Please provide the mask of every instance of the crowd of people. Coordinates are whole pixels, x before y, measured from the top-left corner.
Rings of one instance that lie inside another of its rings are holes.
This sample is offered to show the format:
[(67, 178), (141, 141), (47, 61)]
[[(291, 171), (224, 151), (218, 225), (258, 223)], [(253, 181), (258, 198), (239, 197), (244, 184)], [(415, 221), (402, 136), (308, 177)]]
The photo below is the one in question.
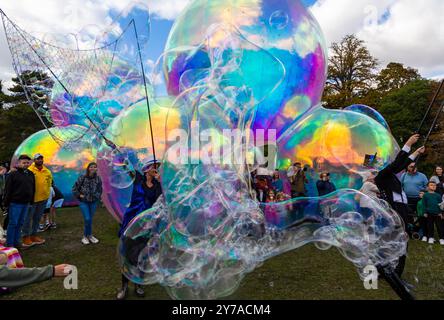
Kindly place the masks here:
[[(45, 240), (38, 233), (57, 226), (55, 220), (55, 209), (63, 205), (63, 196), (54, 184), (51, 172), (44, 164), (43, 154), (36, 154), (33, 159), (26, 155), (20, 156), (14, 168), (10, 170), (0, 166), (0, 194), (4, 210), (7, 215), (4, 226), (6, 239), (0, 241), (0, 261), (3, 265), (0, 270), (0, 287), (6, 283), (12, 287), (23, 284), (20, 280), (14, 285), (12, 279), (18, 279), (19, 274), (28, 275), (31, 271), (16, 273), (9, 278), (7, 270), (24, 269), (18, 250), (24, 249), (44, 244)], [(424, 146), (411, 153), (412, 147), (419, 141), (419, 135), (414, 135), (407, 142), (394, 161), (381, 171), (375, 171), (364, 174), (362, 188), (356, 198), (360, 212), (364, 215), (372, 215), (372, 198), (384, 199), (397, 212), (404, 222), (407, 232), (412, 236), (416, 235), (424, 241), (431, 244), (435, 243), (435, 226), (438, 232), (440, 245), (444, 245), (444, 176), (442, 166), (437, 166), (434, 174), (429, 180), (424, 174), (419, 172), (415, 162), (425, 151)], [(263, 167), (252, 172), (249, 177), (257, 201), (263, 206), (296, 198), (308, 198), (307, 187), (309, 180), (307, 176), (308, 167), (296, 161), (285, 173), (278, 170), (271, 172)], [(159, 171), (160, 162), (153, 160), (145, 164), (141, 172), (130, 172), (134, 181), (130, 204), (125, 213), (118, 236), (122, 237), (126, 229), (133, 219), (153, 206), (162, 194)], [(72, 188), (72, 192), (79, 202), (79, 207), (84, 219), (84, 231), (81, 240), (82, 245), (96, 244), (100, 242), (93, 234), (93, 219), (102, 194), (102, 183), (96, 163), (90, 163), (87, 167), (85, 174), (80, 175)], [(318, 196), (322, 198), (336, 191), (336, 187), (329, 172), (322, 172), (316, 184)], [(42, 269), (34, 269), (35, 276), (28, 276), (40, 281), (64, 274), (59, 267), (47, 267)], [(122, 286), (117, 295), (117, 299), (122, 300), (128, 296), (129, 281), (122, 269)], [(136, 284), (135, 292), (138, 297), (144, 297), (144, 287)], [(405, 264), (405, 256), (400, 259), (397, 271), (401, 274)], [(128, 255), (127, 259), (133, 259), (134, 249), (121, 253)], [(131, 239), (125, 239), (125, 246), (132, 246)]]
[[(307, 166), (303, 167), (300, 162), (295, 162), (285, 173), (277, 169), (273, 172), (262, 167), (252, 172), (250, 178), (256, 195), (256, 199), (261, 203), (270, 203), (286, 201), (290, 199), (308, 197), (307, 186), (309, 182), (306, 174), (307, 170)], [(322, 197), (336, 191), (336, 186), (330, 179), (330, 172), (322, 172), (320, 175), (316, 185), (318, 196)]]
[[(4, 166), (0, 166), (0, 192), (2, 208), (6, 218), (0, 233), (0, 294), (8, 292), (13, 288), (50, 279), (54, 277), (66, 276), (70, 266), (65, 264), (40, 268), (26, 269), (18, 251), (43, 244), (47, 241), (37, 234), (57, 227), (55, 220), (55, 210), (63, 205), (63, 196), (54, 184), (51, 172), (44, 164), (44, 158), (42, 154), (35, 154), (33, 161), (26, 155), (21, 155), (18, 159), (16, 165), (10, 170)], [(162, 193), (158, 168), (161, 164), (154, 160), (149, 160), (140, 172), (129, 172), (134, 177), (134, 182), (130, 205), (124, 214), (118, 237), (122, 236), (130, 222), (141, 213), (151, 208), (155, 203)], [(80, 175), (72, 188), (72, 193), (79, 202), (79, 207), (84, 219), (84, 231), (81, 240), (82, 245), (98, 244), (99, 240), (93, 234), (93, 219), (102, 195), (102, 181), (97, 172), (98, 168), (96, 163), (91, 163), (87, 166), (85, 174)], [(128, 296), (129, 281), (122, 273), (122, 286), (117, 295), (117, 299), (122, 300)], [(144, 297), (144, 288), (137, 284), (134, 291), (138, 297)]]

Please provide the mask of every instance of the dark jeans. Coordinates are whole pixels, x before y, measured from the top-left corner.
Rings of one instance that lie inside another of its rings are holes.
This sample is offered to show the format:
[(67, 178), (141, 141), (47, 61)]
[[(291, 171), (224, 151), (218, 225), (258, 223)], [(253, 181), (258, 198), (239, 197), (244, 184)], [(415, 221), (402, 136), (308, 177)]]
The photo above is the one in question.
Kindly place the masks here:
[(396, 211), (403, 221), (405, 225), (405, 228), (407, 231), (407, 227), (408, 223), (411, 223), (409, 215), (410, 211), (409, 206), (405, 204), (401, 203), (396, 203), (396, 201), (393, 205), (393, 209)]
[(421, 199), (418, 197), (409, 197), (407, 198), (408, 202), (408, 205), (411, 211), (411, 214), (417, 215), (417, 205), (418, 203)]
[(36, 236), (39, 228), (40, 221), (46, 207), (47, 201), (46, 199), (45, 201), (41, 201), (33, 204), (29, 209), (28, 213), (23, 226), (23, 235), (24, 237), (29, 236)]
[(30, 204), (19, 204), (11, 203), (9, 207), (9, 211), (8, 215), (9, 217), (9, 222), (7, 232), (7, 238), (6, 247), (19, 247), (20, 243), (22, 228), (24, 222), (29, 210)]
[(422, 231), (423, 236), (427, 237), (428, 235), (428, 223), (427, 218), (423, 217), (419, 217), (418, 219), (420, 227)]
[[(403, 203), (396, 203), (396, 201), (393, 205), (393, 209), (396, 211), (403, 221), (404, 223), (404, 229), (407, 233), (407, 228), (409, 221), (409, 214), (410, 210), (408, 205)], [(405, 268), (406, 262), (406, 255), (404, 255), (399, 258), (399, 260), (398, 264), (395, 270), (397, 274), (398, 274), (400, 278)], [(408, 245), (407, 247), (407, 252), (408, 250)]]
[(444, 239), (443, 221), (440, 216), (436, 215), (431, 215), (429, 214), (427, 218), (427, 220), (428, 238), (434, 238), (434, 234), (435, 224), (438, 231), (439, 239)]

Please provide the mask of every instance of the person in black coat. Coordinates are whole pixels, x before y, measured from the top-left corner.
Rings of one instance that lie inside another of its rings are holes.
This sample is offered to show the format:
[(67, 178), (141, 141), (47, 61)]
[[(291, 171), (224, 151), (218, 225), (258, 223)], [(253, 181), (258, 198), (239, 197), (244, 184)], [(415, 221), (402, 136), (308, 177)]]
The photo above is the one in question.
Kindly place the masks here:
[(24, 155), (19, 157), (16, 169), (9, 174), (6, 180), (3, 204), (5, 208), (8, 208), (8, 212), (9, 222), (7, 230), (7, 238), (6, 247), (20, 247), (21, 232), (25, 217), (29, 209), (29, 206), (34, 202), (35, 186), (35, 179), (34, 175), (31, 171), (27, 170), (31, 163), (31, 157)]
[(258, 177), (257, 182), (255, 187), (256, 197), (257, 201), (262, 204), (267, 202), (267, 198), (268, 192), (270, 188), (269, 188), (267, 179), (262, 177)]
[(396, 175), (407, 169), (410, 164), (415, 162), (419, 155), (425, 153), (425, 147), (420, 148), (410, 155), (411, 150), (413, 145), (417, 143), (420, 137), (419, 135), (413, 135), (407, 142), (394, 161), (384, 169), (379, 172), (375, 178), (375, 182), (381, 194), (381, 197), (388, 202), (401, 217), (405, 223), (407, 223), (408, 207), (407, 196), (403, 190), (401, 181)]
[[(397, 175), (403, 171), (421, 155), (425, 152), (425, 147), (422, 147), (415, 151), (414, 153), (410, 154), (412, 147), (419, 141), (420, 135), (416, 134), (411, 137), (399, 153), (394, 161), (385, 168), (379, 172), (375, 178), (375, 183), (380, 191), (381, 197), (388, 202), (395, 211), (396, 211), (403, 221), (406, 229), (408, 221), (408, 216), (409, 210), (407, 196), (402, 188), (402, 184)], [(405, 267), (406, 256), (402, 256), (396, 269), (396, 272), (400, 277)]]
[(316, 184), (319, 196), (321, 197), (327, 195), (336, 191), (336, 186), (330, 180), (330, 174), (328, 173), (322, 173), (320, 176), (320, 180), (318, 180)]

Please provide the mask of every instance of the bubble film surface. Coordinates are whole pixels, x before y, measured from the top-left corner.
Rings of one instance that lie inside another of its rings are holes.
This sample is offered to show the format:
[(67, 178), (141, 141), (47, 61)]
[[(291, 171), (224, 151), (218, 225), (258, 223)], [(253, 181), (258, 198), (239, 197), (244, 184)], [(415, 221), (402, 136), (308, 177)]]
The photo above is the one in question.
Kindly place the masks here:
[[(399, 152), (399, 148), (395, 140), (386, 128), (371, 118), (362, 115), (354, 112), (330, 110), (317, 106), (301, 120), (294, 123), (278, 141), (278, 168), (287, 169), (292, 163), (299, 162), (309, 165), (310, 171), (317, 181), (321, 172), (328, 172), (332, 174), (332, 178), (337, 188), (355, 188), (359, 189), (362, 184), (361, 175), (369, 171), (382, 169), (393, 160), (393, 156)], [(377, 161), (371, 165), (365, 162), (367, 157), (376, 155)]]
[[(56, 69), (70, 88), (70, 95), (58, 83), (33, 88), (40, 109), (45, 111), (58, 131), (49, 135), (56, 141), (67, 142), (72, 149), (86, 138), (97, 150), (99, 170), (104, 186), (103, 202), (119, 223), (130, 201), (134, 174), (155, 156), (150, 136), (152, 128), (157, 160), (162, 159), (161, 173), (162, 195), (152, 209), (140, 214), (131, 221), (119, 242), (119, 260), (125, 277), (138, 284), (161, 283), (174, 299), (212, 299), (228, 296), (235, 291), (246, 274), (252, 272), (266, 260), (309, 243), (315, 243), (322, 251), (334, 246), (361, 272), (368, 265), (393, 267), (406, 251), (407, 237), (400, 219), (386, 203), (359, 193), (363, 177), (370, 171), (383, 169), (400, 150), (382, 118), (370, 108), (352, 107), (347, 111), (328, 110), (321, 107), (321, 99), (326, 79), (327, 53), (322, 31), (310, 12), (298, 0), (193, 0), (176, 21), (168, 38), (165, 50), (148, 78), (159, 81), (160, 70), (166, 89), (161, 93), (156, 83), (147, 87), (153, 126), (149, 126), (146, 102), (136, 58), (124, 59), (125, 49), (118, 55), (110, 48), (101, 49), (100, 54), (88, 58), (88, 64), (95, 60), (91, 72), (85, 72), (82, 58)], [(302, 162), (308, 179), (307, 196), (293, 199), (288, 195), (262, 203), (258, 201), (250, 172), (268, 165), (269, 169), (279, 168), (282, 179), (287, 180), (287, 170), (294, 162)], [(315, 187), (320, 174), (329, 171), (338, 190), (320, 198)], [(49, 163), (59, 154), (57, 147), (48, 143)], [(79, 147), (66, 162), (81, 164)], [(358, 198), (366, 198), (369, 208), (360, 208)], [(44, 45), (41, 50), (52, 50)]]
[[(28, 155), (32, 158), (35, 154), (40, 153), (44, 156), (45, 165), (52, 172), (55, 185), (57, 186), (64, 196), (64, 205), (75, 205), (79, 203), (72, 194), (72, 187), (79, 176), (84, 173), (88, 164), (96, 159), (95, 152), (88, 141), (83, 140), (78, 138), (84, 134), (78, 126), (68, 126), (63, 128), (53, 128), (49, 130), (43, 130), (36, 133), (24, 141), (15, 152), (11, 163), (14, 165), (20, 155), (24, 154)], [(57, 143), (54, 137), (60, 136), (70, 137), (77, 142), (68, 149)]]
[(72, 80), (75, 85), (68, 94), (60, 84), (56, 84), (52, 91), (51, 106), (50, 104), (49, 118), (55, 126), (60, 127), (75, 124), (90, 128), (91, 133), (98, 134), (94, 131), (93, 124), (98, 125), (100, 129), (105, 129), (110, 123), (123, 109), (132, 105), (144, 99), (144, 90), (142, 84), (142, 80), (139, 72), (130, 65), (115, 57), (111, 62), (109, 59), (97, 62), (101, 65), (102, 72), (80, 73), (75, 72), (77, 62), (71, 66), (67, 66), (67, 72), (77, 75), (77, 79)]
[[(153, 150), (151, 146), (151, 132), (148, 119), (147, 105), (145, 99), (128, 108), (115, 118), (105, 132), (105, 136), (118, 146), (118, 150), (110, 148), (104, 141), (98, 151), (98, 165), (99, 173), (102, 178), (104, 194), (102, 199), (107, 208), (118, 222), (122, 221), (123, 215), (130, 202), (134, 176), (130, 174), (135, 170), (140, 171), (148, 161), (153, 159)], [(162, 160), (166, 148), (167, 134), (178, 126), (178, 113), (171, 109), (174, 100), (166, 97), (152, 100), (150, 106), (157, 160)]]
[[(144, 284), (160, 283), (165, 286), (172, 297), (178, 299), (212, 299), (229, 295), (235, 291), (246, 273), (250, 272), (267, 259), (310, 243), (315, 243), (321, 248), (337, 247), (343, 256), (355, 264), (359, 271), (369, 265), (388, 265), (397, 263), (396, 258), (406, 251), (407, 236), (403, 231), (402, 223), (398, 215), (385, 206), (373, 201), (372, 210), (364, 213), (356, 204), (355, 198), (359, 193), (355, 190), (342, 190), (326, 197), (292, 200), (284, 203), (270, 204), (265, 208), (266, 222), (256, 205), (248, 207), (250, 219), (246, 220), (246, 214), (219, 216), (219, 227), (208, 233), (202, 233), (189, 227), (194, 225), (200, 230), (203, 225), (214, 225), (215, 219), (205, 218), (200, 215), (200, 221), (187, 220), (188, 229), (179, 224), (167, 223), (171, 220), (162, 200), (153, 208), (134, 219), (122, 238), (119, 246), (120, 258), (125, 274), (134, 282)], [(254, 212), (259, 214), (254, 218)]]
[[(384, 202), (369, 198), (370, 208), (360, 208), (358, 199), (366, 196), (353, 189), (362, 186), (362, 175), (386, 166), (399, 149), (387, 129), (372, 118), (357, 112), (326, 110), (318, 104), (324, 83), (326, 59), (323, 49), (323, 40), (311, 17), (298, 2), (274, 1), (233, 1), (227, 2), (197, 0), (190, 5), (172, 28), (165, 54), (164, 69), (170, 94), (177, 96), (171, 108), (180, 115), (176, 126), (184, 132), (181, 145), (168, 139), (161, 170), (163, 196), (153, 208), (133, 219), (122, 237), (119, 245), (120, 261), (125, 275), (134, 282), (142, 284), (161, 283), (175, 299), (212, 299), (227, 296), (236, 290), (244, 276), (269, 258), (312, 242), (322, 249), (334, 246), (360, 271), (367, 265), (396, 265), (399, 257), (406, 251), (407, 238), (401, 220)], [(273, 139), (258, 139), (261, 133), (266, 136), (275, 130), (277, 156), (273, 160), (284, 173), (293, 162), (300, 161), (307, 169), (309, 197), (258, 203), (249, 178), (251, 169), (257, 169), (260, 164), (257, 157), (266, 146), (269, 150)], [(320, 173), (329, 170), (341, 190), (319, 198), (313, 187)], [(296, 28), (306, 21), (304, 37), (290, 36), (294, 51), (284, 53), (276, 49), (279, 32)], [(311, 48), (318, 48), (321, 68), (305, 68), (304, 60), (294, 58), (307, 55), (306, 39), (315, 39)], [(323, 82), (304, 82), (303, 92), (319, 92), (319, 96), (302, 93), (290, 84), (312, 78)], [(300, 70), (303, 75), (285, 79), (293, 70)], [(240, 135), (226, 136), (226, 130), (236, 131)], [(270, 73), (265, 76), (260, 73), (263, 67)], [(284, 83), (285, 91), (277, 90)], [(372, 156), (374, 161), (368, 163), (367, 159)], [(294, 60), (285, 60), (292, 55)]]
[(343, 110), (350, 111), (351, 111), (359, 113), (364, 114), (375, 120), (385, 127), (385, 128), (390, 130), (388, 123), (380, 113), (374, 109), (368, 106), (360, 104), (356, 104), (348, 107)]
[[(320, 102), (326, 78), (327, 67), (325, 42), (318, 23), (299, 1), (282, 0), (274, 1), (240, 0), (216, 1), (198, 0), (191, 3), (176, 21), (171, 32), (165, 49), (164, 70), (168, 91), (172, 95), (177, 95), (189, 87), (186, 83), (191, 78), (196, 80), (205, 75), (204, 70), (212, 69), (221, 74), (220, 83), (214, 83), (220, 87), (243, 86), (247, 87), (257, 103), (255, 117), (252, 125), (252, 129), (266, 129), (270, 128), (278, 130), (278, 136), (301, 114)], [(227, 60), (237, 67), (233, 68), (227, 67)]]

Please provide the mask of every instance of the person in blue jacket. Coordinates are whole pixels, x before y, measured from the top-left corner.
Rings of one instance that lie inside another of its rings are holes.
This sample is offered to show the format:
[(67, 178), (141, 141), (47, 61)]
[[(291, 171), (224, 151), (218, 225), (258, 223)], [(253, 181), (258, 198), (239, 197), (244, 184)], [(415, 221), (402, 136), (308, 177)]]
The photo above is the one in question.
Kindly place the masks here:
[[(143, 175), (139, 172), (135, 172), (135, 177), (130, 205), (125, 212), (119, 233), (119, 238), (123, 235), (128, 226), (135, 217), (149, 209), (155, 204), (157, 200), (162, 194), (159, 172), (160, 163), (154, 160), (150, 160), (142, 169)], [(125, 300), (128, 294), (128, 289), (129, 281), (122, 273), (122, 286), (117, 295), (117, 300)], [(144, 297), (144, 290), (142, 285), (136, 285), (136, 295), (139, 297)]]

